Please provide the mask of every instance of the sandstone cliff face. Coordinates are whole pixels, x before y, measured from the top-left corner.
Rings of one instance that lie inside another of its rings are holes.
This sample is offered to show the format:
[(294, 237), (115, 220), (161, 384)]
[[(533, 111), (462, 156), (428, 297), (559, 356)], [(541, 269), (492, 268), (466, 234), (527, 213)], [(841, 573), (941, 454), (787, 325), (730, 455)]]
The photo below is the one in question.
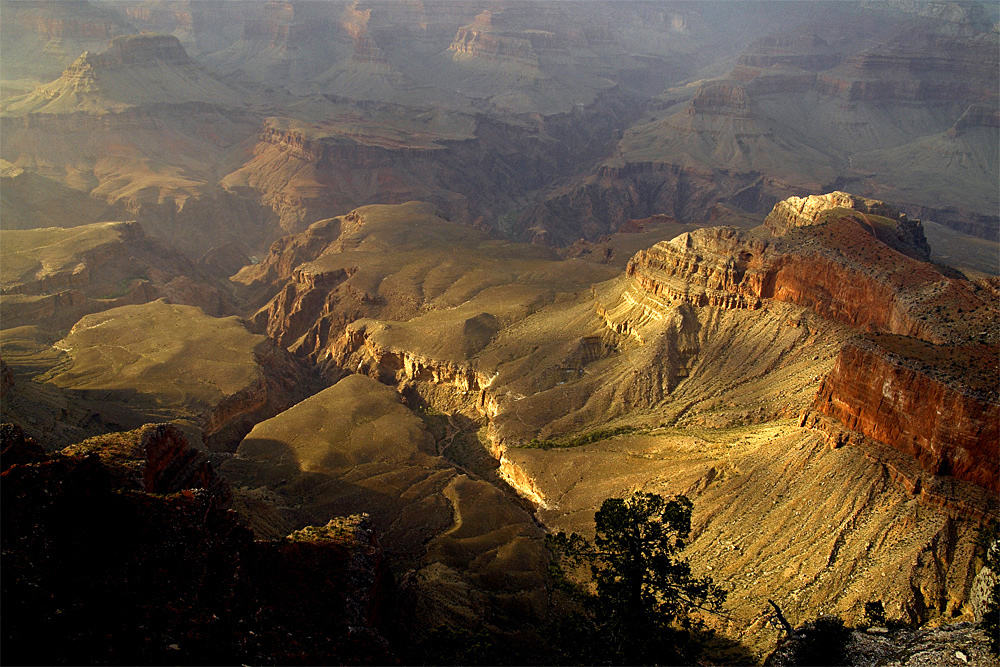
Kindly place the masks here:
[(632, 303), (641, 305), (646, 314), (603, 311), (610, 327), (643, 340), (640, 331), (678, 304), (752, 310), (775, 300), (807, 308), (822, 317), (858, 329), (886, 334), (866, 343), (856, 342), (844, 346), (833, 368), (820, 387), (812, 408), (846, 427), (914, 457), (928, 472), (971, 482), (993, 491), (997, 488), (997, 473), (991, 463), (997, 456), (997, 399), (986, 370), (997, 367), (990, 323), (996, 314), (991, 289), (947, 275), (918, 258), (926, 256), (927, 246), (920, 225), (885, 204), (838, 192), (822, 196), (794, 198), (778, 203), (761, 228), (748, 233), (729, 228), (700, 229), (636, 254), (627, 267)]
[(476, 17), (473, 23), (459, 29), (449, 48), (456, 57), (468, 56), (476, 60), (491, 61), (515, 66), (520, 71), (526, 74), (539, 69), (539, 61), (533, 50), (531, 41), (527, 39), (527, 35), (505, 34), (499, 31), (494, 32), (494, 17), (491, 11), (485, 10)]
[(687, 113), (693, 115), (697, 114), (718, 115), (741, 119), (747, 119), (751, 117), (749, 98), (744, 87), (736, 84), (721, 84), (699, 88), (687, 109)]
[[(382, 104), (363, 114), (361, 123), (353, 111), (344, 122), (306, 123), (291, 119), (269, 119), (263, 126), (252, 158), (221, 181), (232, 192), (252, 191), (274, 212), (287, 232), (300, 232), (313, 222), (370, 203), (398, 204), (413, 200), (431, 201), (451, 221), (491, 228), (509, 237), (521, 232), (511, 219), (529, 193), (552, 181), (557, 175), (572, 173), (610, 148), (614, 130), (633, 114), (619, 91), (610, 91), (590, 105), (570, 113), (552, 114), (525, 122), (507, 122), (480, 114), (441, 114), (426, 125), (413, 126), (412, 113), (406, 107)], [(401, 131), (386, 131), (384, 124), (401, 124)]]
[[(812, 409), (839, 421), (846, 428), (891, 446), (913, 457), (930, 473), (968, 481), (994, 492), (1000, 491), (1000, 483), (996, 463), (1000, 450), (1000, 407), (995, 386), (990, 386), (988, 371), (997, 367), (996, 349), (991, 346), (940, 349), (930, 345), (883, 336), (872, 339), (857, 339), (844, 346), (832, 370), (820, 386)], [(941, 356), (964, 358), (973, 369), (967, 375), (952, 377), (937, 374)]]

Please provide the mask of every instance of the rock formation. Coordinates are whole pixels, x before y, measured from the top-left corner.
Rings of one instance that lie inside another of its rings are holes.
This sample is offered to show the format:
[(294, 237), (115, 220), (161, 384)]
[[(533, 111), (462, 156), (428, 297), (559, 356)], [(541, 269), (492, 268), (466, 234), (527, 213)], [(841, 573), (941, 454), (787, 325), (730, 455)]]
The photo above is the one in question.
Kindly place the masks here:
[(0, 298), (4, 311), (3, 328), (32, 324), (67, 330), (83, 315), (123, 305), (136, 304), (164, 298), (173, 303), (197, 306), (211, 316), (223, 316), (236, 312), (230, 296), (223, 286), (207, 275), (174, 248), (154, 238), (147, 237), (142, 227), (136, 222), (111, 222), (79, 226), (70, 229), (48, 228), (19, 231), (5, 230), (2, 254), (3, 270), (0, 276)]
[[(33, 86), (53, 79), (84, 51), (101, 49), (115, 36), (134, 31), (114, 11), (88, 3), (61, 0), (56, 2), (39, 4), (35, 2), (14, 0), (3, 7), (3, 25), (0, 30), (5, 47), (4, 61), (0, 66), (0, 76), (5, 83), (18, 81), (20, 85), (13, 86), (15, 94), (28, 93)], [(4, 90), (5, 99), (10, 91)]]
[(47, 441), (63, 445), (91, 434), (133, 428), (152, 420), (173, 420), (183, 425), (191, 437), (199, 438), (217, 450), (234, 446), (256, 421), (276, 413), (310, 392), (312, 385), (309, 375), (263, 337), (250, 334), (236, 317), (214, 318), (191, 306), (172, 305), (160, 300), (140, 305), (122, 306), (81, 318), (64, 338), (55, 342), (31, 328), (16, 329), (5, 338), (5, 353), (20, 384), (7, 415), (31, 433), (47, 434)]
[(166, 35), (145, 34), (116, 36), (105, 51), (94, 54), (86, 51), (70, 65), (57, 80), (5, 105), (4, 113), (9, 116), (87, 112), (120, 112), (131, 107), (170, 104), (198, 103), (226, 106), (236, 103), (236, 95), (229, 87), (209, 75), (189, 57), (176, 37)]
[(898, 336), (882, 335), (853, 340), (842, 349), (832, 370), (821, 385), (813, 407), (818, 412), (833, 418), (845, 427), (900, 450), (918, 460), (927, 472), (968, 481), (994, 492), (1000, 491), (1000, 477), (995, 463), (1000, 453), (1000, 404), (996, 391), (994, 370), (998, 365), (996, 345), (960, 346), (937, 346)]
[[(48, 454), (14, 427), (3, 425), (3, 596), (5, 653), (16, 662), (95, 661), (142, 663), (195, 660), (299, 663), (307, 655), (329, 662), (387, 661), (386, 643), (379, 630), (388, 620), (381, 606), (388, 592), (388, 575), (377, 539), (363, 517), (335, 518), (324, 526), (303, 528), (280, 540), (260, 541), (227, 510), (229, 486), (215, 475), (204, 454), (192, 449), (178, 430), (169, 425), (149, 425), (138, 431), (99, 437), (60, 453)], [(51, 627), (56, 633), (44, 642), (37, 642), (37, 627)]]
[[(0, 404), (12, 427), (3, 429), (4, 582), (4, 648), (42, 662), (476, 662), (485, 637), (537, 662), (543, 625), (566, 610), (548, 575), (543, 530), (591, 531), (601, 501), (638, 490), (691, 496), (696, 508), (687, 553), (696, 576), (710, 575), (731, 591), (725, 616), (706, 622), (764, 656), (777, 638), (761, 611), (774, 598), (795, 622), (833, 612), (852, 622), (877, 598), (895, 623), (971, 619), (976, 531), (997, 512), (997, 303), (996, 255), (998, 152), (996, 8), (952, 3), (812, 3), (563, 3), (490, 0), (367, 2), (145, 0), (141, 3), (1, 3)], [(51, 628), (58, 639), (30, 657), (28, 639), (37, 627)], [(881, 643), (865, 640), (864, 655), (889, 659)]]
[(784, 197), (844, 187), (896, 203), (905, 211), (984, 238), (996, 239), (996, 132), (978, 109), (997, 106), (997, 32), (979, 19), (930, 13), (919, 17), (885, 5), (868, 14), (833, 10), (822, 26), (806, 22), (787, 32), (779, 31), (750, 44), (729, 75), (662, 95), (663, 110), (629, 129), (617, 146), (616, 154), (571, 186), (561, 186), (522, 217), (521, 224), (565, 239), (572, 218), (599, 223), (602, 234), (615, 230), (624, 220), (664, 212), (686, 222), (706, 217), (709, 209), (719, 201), (763, 214)]
[(489, 483), (462, 472), (434, 452), (434, 442), (418, 417), (401, 405), (393, 389), (354, 374), (270, 420), (258, 424), (223, 467), (224, 474), (237, 486), (237, 507), (261, 533), (269, 526), (300, 526), (354, 507), (367, 507), (388, 556), (414, 564), (404, 579), (404, 594), (417, 609), (418, 627), (407, 628), (411, 633), (443, 623), (453, 624), (473, 619), (505, 628), (538, 622), (544, 614), (546, 595), (543, 565), (548, 559), (539, 530), (528, 513)]
[[(13, 230), (61, 223), (70, 226), (105, 220), (139, 220), (150, 233), (170, 242), (196, 260), (212, 247), (232, 241), (248, 251), (274, 236), (268, 215), (237, 193), (227, 192), (216, 185), (215, 169), (258, 127), (259, 117), (247, 112), (232, 89), (206, 72), (202, 66), (190, 59), (176, 37), (161, 35), (118, 36), (104, 52), (84, 54), (57, 79), (32, 93), (3, 103), (0, 122), (5, 138), (1, 157), (10, 164), (5, 173), (13, 182), (18, 168), (26, 182), (13, 198), (4, 197), (4, 218)], [(66, 202), (79, 206), (78, 216), (66, 216), (58, 204)]]

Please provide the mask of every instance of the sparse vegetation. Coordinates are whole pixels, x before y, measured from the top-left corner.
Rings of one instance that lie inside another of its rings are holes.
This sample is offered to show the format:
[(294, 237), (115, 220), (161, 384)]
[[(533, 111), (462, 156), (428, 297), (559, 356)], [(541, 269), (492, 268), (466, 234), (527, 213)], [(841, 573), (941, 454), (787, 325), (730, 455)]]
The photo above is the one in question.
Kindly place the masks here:
[(428, 665), (485, 665), (512, 664), (510, 652), (502, 649), (495, 638), (483, 629), (474, 631), (462, 628), (456, 629), (445, 626), (439, 626), (432, 629), (417, 641), (415, 648), (413, 659), (417, 664)]
[(628, 426), (609, 429), (600, 429), (583, 435), (577, 436), (563, 440), (544, 439), (534, 438), (522, 447), (536, 449), (568, 448), (581, 446), (597, 442), (614, 437), (636, 433), (642, 430), (637, 428)]
[(833, 616), (822, 616), (807, 624), (800, 632), (795, 652), (795, 664), (820, 666), (833, 665), (843, 665), (845, 661), (845, 650), (851, 631), (840, 618)]

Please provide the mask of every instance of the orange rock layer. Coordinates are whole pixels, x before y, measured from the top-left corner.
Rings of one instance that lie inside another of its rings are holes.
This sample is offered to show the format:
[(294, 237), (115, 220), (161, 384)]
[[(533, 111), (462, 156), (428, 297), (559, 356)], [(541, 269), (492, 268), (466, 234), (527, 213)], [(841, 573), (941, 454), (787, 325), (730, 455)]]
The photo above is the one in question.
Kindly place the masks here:
[[(950, 476), (976, 484), (994, 492), (1000, 491), (1000, 403), (968, 387), (961, 387), (932, 375), (934, 367), (893, 354), (870, 340), (858, 340), (847, 344), (842, 350), (832, 370), (822, 383), (815, 399), (814, 409), (839, 421), (849, 428), (912, 456), (931, 474)], [(997, 350), (991, 346), (981, 351), (986, 355), (993, 354), (993, 369), (997, 362)]]

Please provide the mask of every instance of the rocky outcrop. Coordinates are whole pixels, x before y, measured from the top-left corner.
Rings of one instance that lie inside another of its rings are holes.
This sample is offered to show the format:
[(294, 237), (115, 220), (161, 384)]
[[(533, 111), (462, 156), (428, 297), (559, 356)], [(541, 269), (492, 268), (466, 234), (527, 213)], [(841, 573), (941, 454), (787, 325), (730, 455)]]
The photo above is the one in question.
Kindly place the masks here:
[(189, 57), (178, 39), (171, 35), (141, 34), (116, 36), (106, 50), (99, 53), (84, 52), (55, 81), (39, 87), (33, 93), (12, 101), (3, 108), (6, 115), (18, 116), (35, 113), (60, 114), (81, 112), (102, 114), (111, 111), (120, 111), (133, 107), (195, 103), (217, 106), (236, 105), (238, 95), (225, 84), (211, 76)]
[[(996, 465), (1000, 450), (1000, 406), (991, 370), (999, 363), (993, 346), (942, 348), (918, 341), (887, 336), (872, 339), (857, 339), (844, 346), (833, 368), (820, 386), (812, 409), (837, 420), (846, 428), (898, 449), (916, 459), (927, 472), (971, 482), (993, 492), (1000, 490), (1000, 479)], [(966, 371), (948, 373), (947, 361)]]
[(341, 229), (340, 218), (331, 218), (314, 223), (303, 233), (283, 237), (272, 243), (266, 256), (258, 263), (244, 267), (232, 279), (239, 285), (244, 285), (250, 293), (248, 297), (254, 302), (260, 302), (271, 298), (276, 285), (291, 277), (295, 268), (302, 264), (316, 259), (339, 236)]
[[(825, 318), (862, 329), (912, 336), (934, 343), (963, 341), (969, 331), (984, 332), (991, 308), (986, 293), (973, 284), (923, 261), (929, 250), (919, 221), (911, 220), (883, 202), (861, 198), (840, 191), (821, 196), (793, 197), (776, 205), (763, 226), (749, 233), (730, 228), (708, 228), (686, 233), (641, 252), (632, 259), (626, 272), (642, 292), (669, 301), (685, 301), (694, 305), (717, 305), (730, 308), (755, 308), (766, 298), (807, 307)], [(958, 306), (965, 314), (961, 321), (943, 313)]]
[(935, 667), (948, 664), (966, 664), (987, 667), (995, 667), (1000, 663), (987, 647), (987, 636), (982, 627), (968, 622), (918, 629), (892, 629), (877, 627), (862, 629), (841, 628), (841, 632), (831, 631), (830, 617), (804, 623), (795, 630), (795, 635), (782, 640), (777, 648), (763, 663), (768, 667), (797, 667), (815, 664), (818, 656), (829, 656), (833, 651), (840, 654), (839, 664), (850, 667), (878, 664), (888, 667)]
[(539, 62), (527, 35), (507, 34), (494, 29), (494, 16), (490, 10), (483, 10), (472, 23), (459, 29), (448, 49), (457, 57), (468, 56), (477, 60), (490, 61), (515, 66), (520, 72), (527, 73), (533, 71), (538, 72)]
[(598, 310), (610, 328), (643, 341), (652, 321), (665, 321), (672, 308), (685, 304), (699, 308), (755, 309), (775, 300), (810, 309), (820, 317), (875, 334), (844, 346), (832, 370), (820, 386), (811, 409), (832, 419), (844, 430), (831, 436), (833, 442), (848, 442), (852, 431), (890, 446), (916, 460), (929, 474), (956, 478), (995, 492), (999, 487), (994, 462), (998, 455), (1000, 412), (992, 370), (998, 362), (990, 323), (996, 314), (992, 288), (959, 279), (918, 258), (926, 255), (927, 246), (920, 224), (883, 203), (837, 192), (826, 195), (791, 199), (777, 204), (763, 226), (748, 233), (726, 227), (695, 230), (636, 254), (627, 268), (628, 285), (619, 305)]
[(224, 479), (217, 475), (206, 454), (190, 445), (182, 431), (174, 424), (147, 424), (135, 431), (98, 436), (61, 450), (64, 455), (77, 457), (95, 453), (111, 473), (115, 484), (123, 488), (157, 494), (177, 493), (185, 489), (199, 488), (208, 491), (219, 508), (227, 508), (232, 496), (231, 491)]
[(100, 54), (84, 54), (77, 62), (83, 65), (98, 68), (129, 68), (145, 65), (155, 61), (176, 65), (190, 65), (194, 63), (189, 57), (177, 38), (171, 35), (144, 34), (119, 36), (112, 40), (108, 49)]
[[(45, 454), (15, 428), (3, 426), (3, 597), (5, 653), (13, 661), (82, 664), (93, 661), (145, 664), (178, 661), (226, 661), (298, 663), (307, 655), (329, 663), (390, 662), (387, 645), (377, 627), (385, 621), (383, 606), (389, 579), (377, 540), (362, 518), (334, 519), (325, 526), (301, 530), (278, 542), (259, 542), (225, 507), (227, 486), (177, 431), (166, 425), (148, 426), (134, 433), (99, 437), (63, 453)], [(57, 633), (40, 644), (37, 640), (37, 627), (50, 627)]]
[(746, 89), (741, 85), (733, 83), (721, 83), (716, 85), (700, 87), (687, 108), (686, 112), (693, 115), (700, 114), (725, 116), (730, 118), (747, 119), (751, 117), (750, 104)]
[(819, 223), (832, 209), (841, 208), (853, 210), (860, 213), (883, 217), (893, 221), (893, 236), (879, 233), (879, 228), (869, 224), (871, 229), (879, 239), (904, 253), (917, 255), (921, 259), (929, 259), (930, 248), (926, 240), (920, 220), (912, 220), (895, 208), (881, 201), (857, 196), (841, 191), (836, 191), (822, 195), (810, 195), (806, 197), (792, 197), (777, 203), (764, 222), (765, 228), (774, 235), (781, 236), (796, 227), (806, 227)]
[(335, 342), (330, 351), (331, 359), (342, 367), (356, 368), (356, 372), (368, 375), (386, 384), (398, 384), (419, 381), (448, 386), (459, 392), (477, 394), (490, 386), (491, 379), (468, 365), (445, 360), (435, 360), (408, 350), (386, 348), (377, 341), (376, 334), (387, 325), (363, 320), (348, 325), (341, 339)]
[(664, 242), (636, 254), (629, 263), (626, 273), (641, 290), (653, 296), (672, 301), (686, 302), (696, 306), (717, 306), (727, 308), (760, 308), (760, 295), (746, 285), (763, 283), (762, 257), (767, 243), (748, 239), (734, 228), (720, 227), (682, 234), (668, 242)]

